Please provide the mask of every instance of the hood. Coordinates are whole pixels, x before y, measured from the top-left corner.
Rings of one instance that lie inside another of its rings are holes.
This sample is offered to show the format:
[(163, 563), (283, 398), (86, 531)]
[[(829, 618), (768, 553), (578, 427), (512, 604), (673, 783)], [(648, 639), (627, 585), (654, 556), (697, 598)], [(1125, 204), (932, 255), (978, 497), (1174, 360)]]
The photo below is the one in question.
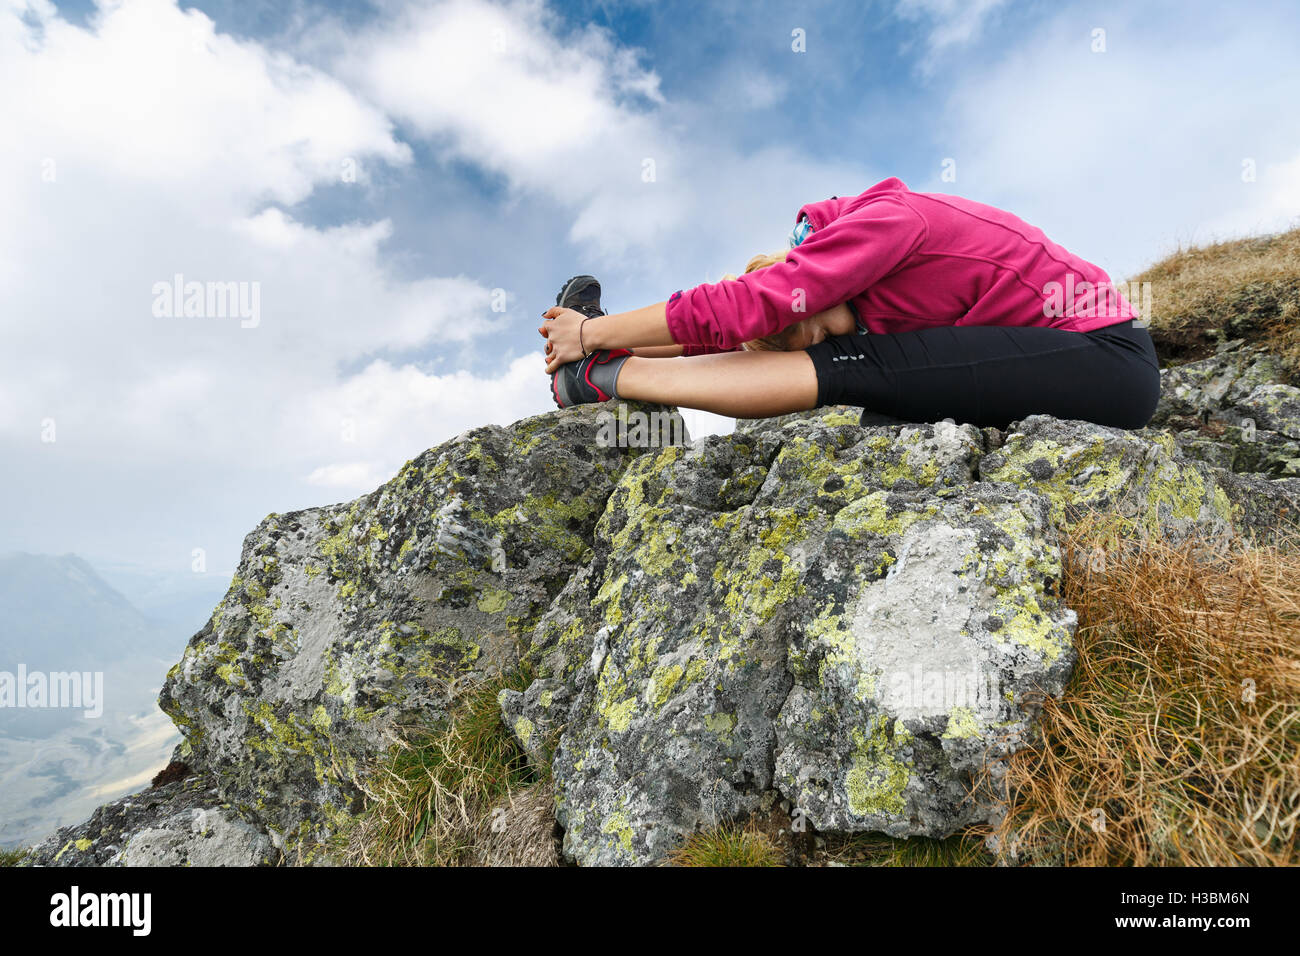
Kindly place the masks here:
[(806, 214), (814, 230), (824, 228), (828, 223), (841, 216), (857, 209), (866, 203), (889, 193), (909, 192), (908, 188), (899, 178), (891, 177), (874, 185), (859, 195), (845, 198), (835, 197), (825, 200), (806, 204), (799, 209), (795, 219), (796, 225)]

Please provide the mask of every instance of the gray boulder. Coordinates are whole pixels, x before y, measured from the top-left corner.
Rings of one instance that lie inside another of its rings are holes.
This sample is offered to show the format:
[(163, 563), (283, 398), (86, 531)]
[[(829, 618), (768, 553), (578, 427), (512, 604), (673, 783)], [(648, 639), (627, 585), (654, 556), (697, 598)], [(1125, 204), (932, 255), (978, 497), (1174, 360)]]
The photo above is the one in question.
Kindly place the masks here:
[(265, 830), (222, 801), (214, 782), (199, 776), (191, 777), (119, 799), (96, 810), (90, 820), (77, 826), (64, 828), (33, 848), (22, 864), (30, 866), (259, 866), (277, 863), (282, 857)]
[(598, 442), (601, 408), (586, 406), (514, 423), (470, 430), (409, 462), (393, 480), (355, 502), (267, 517), (245, 540), (240, 564), (228, 593), (168, 675), (159, 702), (185, 735), (176, 758), (215, 777), (224, 798), (263, 825), (289, 854), (314, 845), (360, 803), (356, 775), (388, 742), (391, 729), (409, 717), (436, 721), (463, 684), (516, 665), (528, 634), (568, 579), (590, 556), (592, 531), (623, 468), (641, 450)]
[(1227, 470), (1273, 478), (1300, 477), (1300, 390), (1283, 382), (1284, 371), (1277, 358), (1257, 347), (1243, 347), (1241, 342), (1228, 343), (1216, 354), (1202, 360), (1162, 371), (1162, 396), (1150, 427), (1143, 434), (1161, 431), (1173, 435), (1180, 451), (1185, 455)]
[(577, 574), (538, 624), (530, 651), (540, 679), (527, 693), (502, 695), (504, 717), (539, 758), (551, 756), (566, 854), (585, 864), (632, 864), (658, 860), (696, 829), (744, 816), (774, 790), (819, 829), (940, 835), (988, 813), (967, 795), (976, 770), (1026, 741), (1043, 694), (1060, 693), (1073, 661), (1070, 639), (1076, 619), (1056, 595), (1060, 572), (1046, 498), (1007, 484), (975, 481), (986, 438), (977, 428), (946, 424), (862, 428), (831, 411), (769, 424), (640, 459), (623, 474), (597, 527), (592, 563)]

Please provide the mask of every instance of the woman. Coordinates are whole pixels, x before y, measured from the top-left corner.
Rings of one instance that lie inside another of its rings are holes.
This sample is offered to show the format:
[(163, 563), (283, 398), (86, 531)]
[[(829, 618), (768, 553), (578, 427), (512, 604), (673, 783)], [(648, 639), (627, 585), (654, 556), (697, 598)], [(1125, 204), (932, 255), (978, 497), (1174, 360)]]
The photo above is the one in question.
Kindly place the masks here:
[(1159, 366), (1150, 335), (1104, 271), (1052, 242), (1040, 231), (1007, 212), (954, 196), (914, 192), (892, 177), (849, 199), (833, 198), (801, 207), (788, 253), (754, 259), (745, 275), (675, 293), (664, 303), (608, 315), (599, 306), (599, 284), (588, 275), (571, 280), (544, 315), (545, 360), (558, 406), (627, 397), (744, 418), (767, 417), (839, 403), (915, 423), (941, 420), (1002, 426), (1037, 412), (1129, 429), (1147, 424), (1159, 397)]

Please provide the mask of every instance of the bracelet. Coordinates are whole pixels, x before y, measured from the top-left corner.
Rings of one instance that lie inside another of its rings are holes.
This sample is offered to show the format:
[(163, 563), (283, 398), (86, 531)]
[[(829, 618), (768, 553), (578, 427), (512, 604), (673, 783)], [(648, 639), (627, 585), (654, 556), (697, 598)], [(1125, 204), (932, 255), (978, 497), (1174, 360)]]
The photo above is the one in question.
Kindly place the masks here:
[(580, 324), (580, 347), (583, 352), (584, 358), (591, 354), (587, 352), (583, 343), (583, 330), (586, 321), (593, 317), (587, 316)]

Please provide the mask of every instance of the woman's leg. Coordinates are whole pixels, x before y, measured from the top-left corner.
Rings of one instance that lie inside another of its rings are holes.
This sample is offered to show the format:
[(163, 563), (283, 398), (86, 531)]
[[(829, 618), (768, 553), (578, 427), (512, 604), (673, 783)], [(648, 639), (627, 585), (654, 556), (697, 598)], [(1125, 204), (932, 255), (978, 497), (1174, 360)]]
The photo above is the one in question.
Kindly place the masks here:
[(817, 405), (851, 404), (913, 422), (929, 422), (951, 417), (960, 423), (1002, 426), (1032, 414), (1046, 414), (1123, 428), (1142, 428), (1154, 412), (1160, 389), (1158, 361), (1148, 331), (1126, 322), (1088, 333), (1040, 327), (1012, 326), (945, 326), (893, 334), (835, 336), (806, 349), (817, 371)]
[(1128, 322), (1088, 333), (1038, 327), (944, 326), (902, 333), (835, 336), (799, 352), (733, 352), (676, 359), (628, 358), (617, 378), (618, 397), (670, 404), (744, 418), (768, 417), (834, 404), (854, 405), (911, 422), (928, 422), (948, 418), (981, 426), (1006, 424), (1032, 414), (1047, 414), (1124, 428), (1139, 428), (1148, 422), (1159, 397), (1160, 380), (1157, 357), (1147, 331)]
[(1139, 428), (1148, 423), (1160, 395), (1160, 370), (1148, 331), (1125, 323), (1087, 333), (1027, 326), (950, 325), (880, 336), (834, 336), (804, 350), (789, 352), (744, 351), (677, 359), (628, 358), (616, 379), (619, 397), (691, 408), (744, 418), (767, 418), (826, 405), (854, 405), (906, 421), (935, 421), (948, 418), (977, 425), (1005, 425), (1029, 415), (1051, 415), (1121, 428)]
[(617, 393), (620, 398), (636, 399), (703, 410), (723, 415), (750, 418), (770, 417), (817, 407), (818, 381), (813, 362), (807, 351), (783, 352), (739, 351), (673, 359), (628, 357), (617, 375)]

